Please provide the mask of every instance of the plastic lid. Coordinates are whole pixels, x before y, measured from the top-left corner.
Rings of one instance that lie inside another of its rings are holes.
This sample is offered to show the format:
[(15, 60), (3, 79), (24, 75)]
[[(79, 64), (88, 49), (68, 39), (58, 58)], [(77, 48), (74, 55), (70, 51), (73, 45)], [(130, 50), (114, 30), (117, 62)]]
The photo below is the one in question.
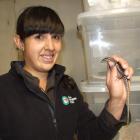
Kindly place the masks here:
[(77, 18), (77, 22), (78, 26), (83, 25), (85, 21), (85, 20), (93, 18), (92, 19), (92, 21), (95, 17), (95, 19), (109, 17), (114, 17), (125, 16), (140, 15), (140, 8), (138, 7), (136, 8), (125, 8), (117, 9), (107, 10), (95, 11), (97, 12), (93, 11), (89, 11), (85, 12), (79, 14)]

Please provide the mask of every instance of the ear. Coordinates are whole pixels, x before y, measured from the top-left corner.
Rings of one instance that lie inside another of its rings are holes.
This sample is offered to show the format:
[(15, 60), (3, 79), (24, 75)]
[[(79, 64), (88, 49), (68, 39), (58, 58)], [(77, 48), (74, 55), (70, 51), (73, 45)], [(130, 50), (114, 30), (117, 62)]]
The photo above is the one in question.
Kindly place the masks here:
[(24, 51), (24, 44), (19, 35), (15, 35), (14, 38), (14, 42), (16, 46), (17, 49)]

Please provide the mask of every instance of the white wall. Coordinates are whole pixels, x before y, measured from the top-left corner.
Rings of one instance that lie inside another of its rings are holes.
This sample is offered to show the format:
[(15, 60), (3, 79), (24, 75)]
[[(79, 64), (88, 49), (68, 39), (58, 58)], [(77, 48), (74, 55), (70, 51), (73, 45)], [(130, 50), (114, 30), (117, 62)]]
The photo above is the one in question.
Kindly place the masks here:
[(14, 31), (14, 12), (13, 8), (14, 10), (14, 5), (13, 0), (0, 0), (0, 73), (4, 73), (5, 72), (9, 69), (9, 65), (10, 61), (16, 58), (17, 57), (15, 49), (13, 47), (13, 38), (12, 38)]
[(67, 69), (66, 73), (67, 73), (73, 77), (77, 82), (79, 86), (79, 84), (81, 80), (85, 79), (85, 70), (83, 52), (82, 44), (80, 39), (78, 38), (77, 33), (76, 26), (77, 28), (76, 20), (77, 16), (81, 11), (82, 13), (82, 0), (0, 0), (0, 18), (2, 19), (4, 18), (3, 22), (0, 22), (1, 26), (0, 27), (0, 45), (1, 43), (0, 50), (0, 73), (4, 73), (9, 69), (9, 65), (10, 61), (17, 58), (17, 53), (13, 47), (12, 37), (14, 32), (13, 31), (14, 29), (15, 19), (22, 10), (26, 7), (30, 5), (44, 5), (53, 8), (59, 15), (63, 22), (65, 26), (66, 31), (64, 39), (64, 46), (59, 62), (67, 67)]

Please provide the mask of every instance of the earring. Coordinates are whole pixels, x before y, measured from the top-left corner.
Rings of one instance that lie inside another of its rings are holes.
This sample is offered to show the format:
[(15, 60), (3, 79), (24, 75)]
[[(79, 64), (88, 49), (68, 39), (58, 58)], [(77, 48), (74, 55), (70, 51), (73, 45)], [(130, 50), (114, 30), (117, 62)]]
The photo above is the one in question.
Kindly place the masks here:
[(24, 51), (24, 47), (20, 47), (20, 50), (23, 51)]

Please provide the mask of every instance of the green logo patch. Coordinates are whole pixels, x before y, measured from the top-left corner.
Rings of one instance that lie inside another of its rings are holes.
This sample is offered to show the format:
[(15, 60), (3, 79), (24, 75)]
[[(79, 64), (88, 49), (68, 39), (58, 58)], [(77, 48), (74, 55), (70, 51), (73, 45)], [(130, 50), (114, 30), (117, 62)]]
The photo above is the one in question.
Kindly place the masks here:
[(62, 101), (64, 105), (69, 105), (69, 100), (67, 96), (62, 96)]

